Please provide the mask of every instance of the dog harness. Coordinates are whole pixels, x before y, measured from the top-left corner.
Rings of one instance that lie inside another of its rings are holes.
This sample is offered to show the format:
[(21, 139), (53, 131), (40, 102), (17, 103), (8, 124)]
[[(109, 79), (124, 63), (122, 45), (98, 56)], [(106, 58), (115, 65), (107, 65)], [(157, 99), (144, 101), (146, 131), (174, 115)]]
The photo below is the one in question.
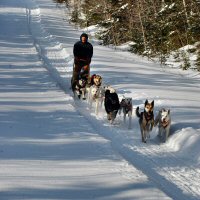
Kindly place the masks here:
[(151, 111), (148, 115), (148, 113), (144, 111), (143, 114), (143, 115), (145, 118), (147, 122), (146, 124), (148, 124), (149, 120), (150, 122), (151, 120), (154, 125), (154, 116), (152, 112)]
[(169, 125), (169, 120), (167, 121), (163, 120), (161, 123), (162, 127), (165, 128)]

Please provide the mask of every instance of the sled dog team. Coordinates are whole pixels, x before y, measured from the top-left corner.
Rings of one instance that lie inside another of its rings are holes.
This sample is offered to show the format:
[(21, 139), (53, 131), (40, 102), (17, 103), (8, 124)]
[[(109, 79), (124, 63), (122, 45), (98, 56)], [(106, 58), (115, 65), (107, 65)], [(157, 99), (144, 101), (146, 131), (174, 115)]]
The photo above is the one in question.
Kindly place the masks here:
[[(104, 101), (105, 110), (107, 114), (107, 118), (112, 125), (117, 115), (117, 113), (121, 114), (122, 111), (123, 115), (123, 120), (125, 124), (127, 115), (128, 117), (128, 128), (131, 128), (132, 115), (133, 111), (132, 98), (123, 96), (120, 101), (117, 93), (115, 89), (110, 86), (102, 86), (102, 76), (94, 74), (88, 78), (88, 81), (85, 81), (85, 79), (80, 78), (75, 87), (74, 93), (74, 97), (85, 100), (86, 98), (89, 105), (90, 109), (94, 103), (95, 105), (95, 114), (98, 115), (100, 105), (102, 107)], [(144, 108), (142, 112), (139, 111), (139, 107), (136, 108), (136, 115), (139, 119), (139, 123), (141, 134), (142, 142), (146, 143), (148, 138), (150, 138), (150, 132), (152, 131), (153, 127), (158, 126), (158, 136), (161, 142), (165, 142), (167, 140), (170, 133), (171, 119), (170, 114), (170, 110), (162, 108), (154, 119), (154, 101), (150, 102), (147, 99), (144, 104)]]

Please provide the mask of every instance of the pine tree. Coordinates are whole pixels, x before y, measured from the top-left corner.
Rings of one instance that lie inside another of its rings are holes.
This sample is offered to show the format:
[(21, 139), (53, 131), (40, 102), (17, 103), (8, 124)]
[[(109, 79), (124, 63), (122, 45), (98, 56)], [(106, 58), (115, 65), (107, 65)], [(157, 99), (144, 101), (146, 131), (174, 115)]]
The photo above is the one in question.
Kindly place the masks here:
[(190, 68), (191, 66), (188, 55), (187, 54), (184, 50), (181, 54), (183, 63), (181, 64), (181, 68), (184, 70), (186, 70)]
[(200, 50), (198, 50), (197, 53), (197, 57), (195, 65), (198, 71), (200, 71)]
[[(74, 10), (72, 13), (72, 19), (84, 26), (97, 25), (103, 28), (98, 34), (99, 39), (101, 39), (105, 45), (113, 44), (118, 45), (128, 41), (133, 41), (132, 52), (150, 56), (156, 56), (162, 58), (161, 60), (163, 63), (163, 58), (167, 57), (172, 51), (176, 51), (182, 47), (189, 44), (193, 44), (198, 41), (200, 41), (200, 5), (199, 1), (193, 0), (179, 0), (175, 1), (169, 0), (98, 0), (94, 1), (86, 0), (73, 0)], [(183, 66), (184, 69), (188, 68), (187, 58), (183, 56), (183, 60), (185, 59)], [(83, 13), (84, 18), (80, 18), (80, 13)]]

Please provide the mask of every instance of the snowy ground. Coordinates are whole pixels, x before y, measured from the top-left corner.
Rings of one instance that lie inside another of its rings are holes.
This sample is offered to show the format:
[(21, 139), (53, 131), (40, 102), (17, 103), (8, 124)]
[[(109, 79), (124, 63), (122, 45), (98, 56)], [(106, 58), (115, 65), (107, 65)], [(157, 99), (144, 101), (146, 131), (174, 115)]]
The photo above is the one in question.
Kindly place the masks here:
[(162, 107), (170, 108), (172, 117), (172, 129), (170, 139), (163, 145), (157, 139), (157, 128), (154, 129), (147, 144), (142, 144), (136, 115), (133, 116), (131, 131), (123, 121), (121, 116), (117, 117), (115, 125), (111, 125), (107, 122), (105, 111), (101, 109), (97, 118), (94, 113), (94, 109), (89, 109), (86, 102), (74, 101), (69, 86), (73, 60), (72, 49), (74, 44), (79, 38), (81, 31), (76, 29), (66, 21), (68, 10), (50, 0), (0, 0), (0, 7), (0, 142), (0, 200), (35, 199), (116, 199), (141, 199), (162, 200), (170, 199), (181, 200), (200, 199), (200, 154), (199, 150), (200, 140), (200, 78), (199, 74), (189, 71), (183, 72), (179, 70), (164, 68), (143, 58), (109, 48), (99, 46), (95, 40), (90, 40), (94, 46), (94, 56), (91, 67), (91, 72), (101, 74), (104, 85), (112, 85), (117, 91), (120, 96), (124, 95), (133, 98), (134, 109), (139, 105), (142, 109), (145, 99), (155, 100), (155, 114)]

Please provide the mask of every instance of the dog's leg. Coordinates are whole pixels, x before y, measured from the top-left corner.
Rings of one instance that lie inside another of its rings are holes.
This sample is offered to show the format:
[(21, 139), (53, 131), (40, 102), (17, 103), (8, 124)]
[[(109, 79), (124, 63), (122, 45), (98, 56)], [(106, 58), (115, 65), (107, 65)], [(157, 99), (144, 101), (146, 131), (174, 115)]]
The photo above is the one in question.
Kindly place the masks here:
[[(138, 115), (136, 116), (140, 117), (138, 121), (139, 121), (140, 130), (141, 134), (141, 138), (143, 143), (146, 143), (144, 135), (144, 129), (142, 116), (141, 118), (140, 115)], [(139, 107), (138, 108), (139, 110)], [(139, 112), (138, 111), (138, 113), (139, 113)]]
[(101, 96), (100, 101), (100, 106), (102, 109), (103, 105), (103, 98)]
[(117, 115), (117, 112), (119, 111), (115, 110), (111, 112), (111, 123), (112, 125)]
[(96, 103), (95, 112), (98, 117), (99, 107), (99, 98), (96, 99)]
[(126, 123), (126, 111), (125, 107), (122, 107), (123, 113), (123, 122)]
[(101, 108), (103, 108), (104, 103), (105, 99), (103, 96), (101, 99)]
[(113, 119), (112, 112), (111, 112), (107, 114), (107, 119), (109, 120), (110, 124), (113, 124), (114, 120)]
[(118, 110), (119, 114), (120, 116), (121, 114), (122, 108), (120, 104), (119, 112)]
[(132, 112), (130, 110), (128, 113), (129, 120), (128, 129), (131, 129), (132, 119)]
[(147, 131), (147, 135), (146, 133), (148, 140), (150, 137), (150, 131)]
[(161, 140), (162, 136), (161, 134), (162, 134), (161, 128), (162, 128), (159, 124), (158, 131), (158, 136)]
[(146, 138), (150, 138), (150, 131), (146, 131)]
[(91, 94), (91, 87), (90, 86), (88, 93), (87, 98), (87, 102), (89, 105), (90, 101), (91, 96), (90, 98)]
[(92, 88), (90, 86), (90, 92), (88, 101), (89, 105), (90, 110), (92, 107), (93, 100), (92, 93)]
[(146, 131), (146, 138), (150, 138), (151, 124), (147, 124), (145, 131)]
[(153, 119), (150, 123), (150, 126), (149, 131), (152, 131), (154, 126), (154, 120)]
[(146, 138), (147, 140), (146, 135), (146, 131), (144, 130), (142, 130), (142, 142), (145, 143), (146, 143)]
[(78, 90), (76, 90), (74, 94), (75, 94), (75, 99), (80, 99), (81, 95), (81, 92)]
[(84, 88), (82, 91), (82, 95), (81, 96), (84, 101), (86, 98), (86, 92)]
[(126, 114), (127, 113), (123, 112), (123, 122), (126, 123)]
[(165, 130), (162, 126), (161, 128), (161, 141), (164, 142), (165, 142)]
[(89, 102), (89, 106), (90, 110), (92, 107), (92, 103), (93, 99), (92, 98), (92, 93), (90, 89)]
[(143, 124), (144, 134), (145, 144), (147, 140), (147, 138), (150, 138), (150, 124), (145, 124), (147, 125)]
[(149, 132), (146, 130), (144, 130), (144, 139), (146, 144), (147, 138), (149, 138)]
[(167, 128), (166, 126), (165, 133), (165, 137), (164, 142), (166, 142), (169, 136), (170, 129), (169, 125)]
[(142, 124), (140, 124), (140, 129), (142, 141), (144, 143), (146, 143), (144, 130)]

